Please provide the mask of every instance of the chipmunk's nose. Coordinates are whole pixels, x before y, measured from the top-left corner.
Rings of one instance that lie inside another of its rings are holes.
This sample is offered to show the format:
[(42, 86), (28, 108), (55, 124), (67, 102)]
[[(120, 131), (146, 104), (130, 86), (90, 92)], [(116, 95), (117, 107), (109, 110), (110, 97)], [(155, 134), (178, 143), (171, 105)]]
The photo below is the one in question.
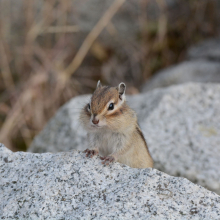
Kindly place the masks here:
[(99, 122), (99, 120), (96, 120), (95, 118), (92, 120), (93, 124), (98, 124)]

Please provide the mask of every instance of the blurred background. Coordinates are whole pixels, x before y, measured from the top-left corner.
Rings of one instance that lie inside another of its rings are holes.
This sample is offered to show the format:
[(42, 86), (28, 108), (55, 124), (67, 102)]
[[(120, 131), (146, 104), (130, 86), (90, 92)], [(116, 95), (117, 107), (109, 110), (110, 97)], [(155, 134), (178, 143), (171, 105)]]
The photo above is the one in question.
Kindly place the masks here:
[(35, 135), (39, 133), (50, 118), (54, 115), (58, 108), (74, 96), (93, 92), (99, 79), (102, 83), (115, 86), (122, 81), (127, 83), (127, 94), (135, 94), (140, 92), (143, 84), (148, 81), (157, 71), (186, 59), (186, 51), (190, 46), (207, 39), (220, 36), (220, 2), (216, 0), (126, 0), (37, 0), (33, 1), (27, 0), (0, 0), (0, 141), (13, 151), (21, 150), (26, 151)]

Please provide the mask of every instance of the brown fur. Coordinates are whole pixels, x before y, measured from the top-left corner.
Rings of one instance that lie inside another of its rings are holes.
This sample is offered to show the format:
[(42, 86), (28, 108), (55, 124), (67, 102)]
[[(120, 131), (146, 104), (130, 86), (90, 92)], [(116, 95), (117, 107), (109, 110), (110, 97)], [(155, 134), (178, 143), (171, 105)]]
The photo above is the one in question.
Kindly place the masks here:
[(93, 95), (91, 100), (92, 112), (93, 114), (97, 114), (101, 113), (101, 112), (105, 107), (108, 102), (112, 99), (114, 99), (116, 104), (118, 101), (118, 93), (116, 89), (117, 88), (112, 87), (104, 86), (103, 87), (96, 89)]
[(145, 144), (145, 146), (149, 154), (149, 152), (148, 147), (144, 136), (139, 126), (139, 124), (136, 128), (137, 131), (140, 136)]
[[(95, 91), (91, 99), (91, 112), (88, 111), (87, 105), (81, 112), (80, 119), (82, 123), (88, 132), (90, 144), (91, 149), (95, 149), (101, 156), (106, 157), (111, 156), (117, 161), (121, 163), (125, 164), (131, 167), (142, 168), (153, 167), (153, 161), (149, 152), (147, 144), (143, 135), (137, 123), (137, 118), (135, 113), (126, 103), (123, 88), (111, 87), (103, 86), (99, 86)], [(101, 129), (92, 127), (90, 120), (91, 117), (96, 117), (100, 121)], [(112, 99), (115, 105), (114, 110), (109, 111), (107, 105)]]

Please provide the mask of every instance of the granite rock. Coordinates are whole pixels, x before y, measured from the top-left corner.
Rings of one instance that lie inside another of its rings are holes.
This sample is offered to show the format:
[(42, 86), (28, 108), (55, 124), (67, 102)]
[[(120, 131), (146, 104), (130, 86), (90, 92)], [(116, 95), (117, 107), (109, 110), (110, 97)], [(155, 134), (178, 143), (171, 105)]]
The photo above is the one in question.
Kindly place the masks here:
[(20, 152), (13, 153), (0, 144), (0, 218), (3, 219), (115, 219), (181, 219), (220, 219), (220, 197), (216, 194), (207, 190), (200, 186), (194, 184), (183, 178), (173, 177), (154, 169), (136, 169), (116, 163), (106, 167), (102, 165), (98, 157), (90, 158), (85, 158), (85, 155), (76, 151), (52, 154), (52, 153), (37, 154)]
[[(156, 108), (145, 118), (141, 117), (141, 126), (145, 135), (155, 162), (155, 167), (171, 175), (185, 177), (192, 181), (220, 194), (220, 135), (220, 110), (220, 84), (184, 84), (179, 86), (175, 86), (150, 93), (145, 96), (145, 100), (147, 100), (156, 93), (163, 93), (160, 101)], [(148, 101), (145, 101), (146, 105), (148, 105)]]
[[(151, 92), (127, 97), (128, 104), (137, 112), (139, 122), (149, 146), (149, 149), (155, 162), (155, 168), (175, 176), (182, 176), (220, 194), (220, 122), (220, 84), (196, 84), (192, 83), (175, 86), (164, 89), (158, 89)], [(30, 152), (50, 152), (69, 151), (73, 149), (83, 150), (87, 148), (86, 135), (79, 123), (78, 119), (80, 107), (89, 101), (89, 96), (80, 96), (73, 99), (61, 108), (44, 129), (36, 138), (29, 149)]]
[(142, 86), (142, 91), (145, 92), (152, 90), (156, 88), (160, 88), (167, 87), (172, 85), (181, 84), (189, 82), (193, 82), (212, 83), (220, 82), (220, 63), (212, 61), (204, 60), (193, 60), (191, 61), (186, 61), (181, 63), (177, 65), (172, 66), (166, 69), (160, 71)]

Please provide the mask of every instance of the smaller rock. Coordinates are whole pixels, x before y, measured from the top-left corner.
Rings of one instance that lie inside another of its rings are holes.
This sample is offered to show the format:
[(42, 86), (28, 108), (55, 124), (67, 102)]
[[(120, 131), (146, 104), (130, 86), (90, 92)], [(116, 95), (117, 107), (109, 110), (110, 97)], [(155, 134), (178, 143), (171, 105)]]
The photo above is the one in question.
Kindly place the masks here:
[(55, 152), (69, 151), (73, 149), (77, 149), (84, 150), (88, 147), (88, 143), (86, 139), (86, 133), (82, 127), (79, 121), (79, 114), (82, 108), (85, 104), (89, 102), (91, 95), (85, 95), (81, 96), (75, 97), (64, 105), (60, 109), (55, 115), (48, 123), (40, 134), (36, 136), (33, 142), (29, 148), (28, 151), (36, 153)]

